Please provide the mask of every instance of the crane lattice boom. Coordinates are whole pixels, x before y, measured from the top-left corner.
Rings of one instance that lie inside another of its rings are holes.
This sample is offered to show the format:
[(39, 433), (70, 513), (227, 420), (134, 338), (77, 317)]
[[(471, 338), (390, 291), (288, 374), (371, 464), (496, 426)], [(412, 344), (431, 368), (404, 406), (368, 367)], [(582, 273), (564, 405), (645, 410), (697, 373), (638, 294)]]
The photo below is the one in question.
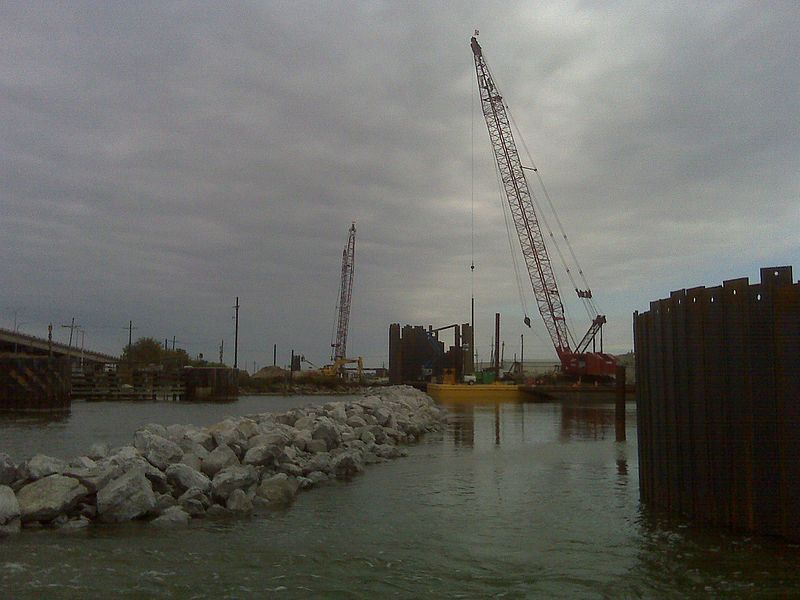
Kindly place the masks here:
[(566, 322), (564, 308), (553, 269), (517, 148), (513, 136), (507, 109), (490, 72), (477, 39), (472, 37), (471, 42), (482, 109), (503, 188), (518, 237), (539, 311), (564, 370), (571, 373), (587, 372), (587, 362), (597, 374), (613, 373), (614, 358), (600, 353), (583, 354), (606, 320), (604, 316), (598, 315), (574, 351), (570, 346), (571, 335)]
[(539, 311), (559, 357), (570, 352), (569, 337), (564, 311), (555, 276), (535, 210), (516, 145), (514, 141), (506, 108), (490, 73), (477, 40), (474, 36), (471, 40), (474, 57), (482, 110), (485, 118), (505, 194), (508, 202), (529, 274)]
[(343, 250), (340, 291), (338, 302), (338, 311), (336, 333), (336, 339), (332, 344), (334, 361), (346, 359), (346, 347), (351, 303), (354, 273), (355, 243), (356, 223), (352, 223), (349, 232), (348, 240)]

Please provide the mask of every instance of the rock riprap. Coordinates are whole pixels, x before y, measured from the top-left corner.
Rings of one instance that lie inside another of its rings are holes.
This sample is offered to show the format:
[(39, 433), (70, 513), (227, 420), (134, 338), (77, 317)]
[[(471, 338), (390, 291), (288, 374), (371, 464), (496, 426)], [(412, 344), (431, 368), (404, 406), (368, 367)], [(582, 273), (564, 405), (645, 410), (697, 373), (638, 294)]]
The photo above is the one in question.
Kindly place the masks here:
[(140, 518), (160, 527), (186, 526), (192, 519), (240, 516), (288, 506), (299, 492), (331, 480), (346, 480), (362, 472), (365, 466), (407, 455), (400, 446), (416, 442), (422, 434), (441, 429), (446, 413), (425, 394), (406, 385), (371, 389), (362, 397), (286, 411), (228, 418), (210, 427), (148, 424), (135, 432), (132, 445), (111, 449), (103, 444), (93, 444), (87, 455), (65, 461), (40, 454), (21, 464), (15, 464), (8, 455), (0, 453), (0, 536), (29, 527), (49, 526), (77, 530), (93, 522), (116, 523)]

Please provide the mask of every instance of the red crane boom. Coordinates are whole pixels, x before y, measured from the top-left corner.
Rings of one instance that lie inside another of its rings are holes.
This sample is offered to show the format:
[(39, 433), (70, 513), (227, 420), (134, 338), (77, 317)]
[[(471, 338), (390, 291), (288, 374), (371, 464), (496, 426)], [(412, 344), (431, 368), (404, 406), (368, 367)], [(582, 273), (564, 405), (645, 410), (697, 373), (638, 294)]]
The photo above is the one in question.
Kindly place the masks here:
[(490, 72), (477, 39), (472, 37), (471, 42), (482, 109), (503, 188), (518, 237), (539, 311), (565, 373), (572, 375), (588, 375), (605, 376), (614, 374), (616, 363), (614, 357), (603, 353), (585, 352), (606, 321), (605, 315), (596, 315), (589, 329), (573, 351), (570, 345), (571, 335), (566, 321), (564, 308), (551, 262), (513, 135), (506, 107)]
[(343, 250), (340, 291), (338, 302), (338, 314), (335, 340), (331, 345), (333, 349), (333, 360), (338, 361), (346, 358), (346, 347), (351, 303), (354, 273), (355, 243), (356, 223), (352, 223), (349, 232), (348, 240)]

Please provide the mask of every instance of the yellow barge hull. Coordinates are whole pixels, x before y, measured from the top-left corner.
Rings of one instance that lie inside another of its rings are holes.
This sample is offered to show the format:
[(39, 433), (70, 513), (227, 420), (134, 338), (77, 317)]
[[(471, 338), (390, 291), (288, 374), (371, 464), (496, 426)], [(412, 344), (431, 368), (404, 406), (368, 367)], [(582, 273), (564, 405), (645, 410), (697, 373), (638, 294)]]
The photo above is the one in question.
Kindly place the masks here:
[(520, 389), (519, 385), (498, 383), (488, 384), (448, 384), (428, 383), (426, 392), (436, 401), (442, 403), (484, 403), (507, 402), (523, 402), (530, 399), (530, 395)]

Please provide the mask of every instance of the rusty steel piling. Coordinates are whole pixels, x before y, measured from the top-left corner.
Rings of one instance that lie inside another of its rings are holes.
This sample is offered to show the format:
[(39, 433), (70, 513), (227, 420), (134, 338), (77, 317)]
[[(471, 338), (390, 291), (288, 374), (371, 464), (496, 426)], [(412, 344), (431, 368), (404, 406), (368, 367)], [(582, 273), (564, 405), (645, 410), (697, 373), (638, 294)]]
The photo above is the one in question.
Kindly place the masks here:
[(800, 438), (800, 380), (797, 362), (800, 355), (800, 283), (793, 283), (791, 267), (761, 268), (761, 282), (752, 284), (745, 278), (725, 281), (722, 286), (693, 288), (672, 292), (669, 297), (650, 303), (650, 311), (634, 314), (637, 381), (637, 420), (641, 498), (648, 504), (722, 526), (800, 540)]

